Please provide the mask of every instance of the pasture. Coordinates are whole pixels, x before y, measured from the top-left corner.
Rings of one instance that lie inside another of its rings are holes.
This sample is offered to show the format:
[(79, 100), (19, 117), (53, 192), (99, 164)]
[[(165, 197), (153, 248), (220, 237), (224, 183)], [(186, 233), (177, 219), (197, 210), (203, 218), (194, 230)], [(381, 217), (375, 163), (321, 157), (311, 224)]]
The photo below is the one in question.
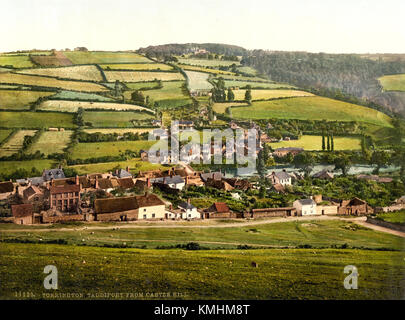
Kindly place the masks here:
[(147, 88), (149, 89), (158, 87), (158, 82), (156, 81), (151, 81), (147, 82), (141, 82), (129, 83), (125, 83), (126, 87), (131, 90), (141, 90)]
[(231, 113), (234, 118), (245, 119), (269, 119), (273, 118), (286, 119), (311, 120), (346, 121), (358, 121), (387, 127), (391, 127), (391, 121), (390, 117), (376, 110), (369, 108), (323, 97), (299, 97), (297, 98), (292, 98), (276, 100), (253, 102), (251, 106), (243, 107), (231, 108)]
[(188, 65), (180, 64), (177, 66), (184, 70), (188, 70), (202, 72), (210, 73), (216, 75), (234, 75), (234, 73), (229, 71), (225, 71), (217, 69), (208, 68), (199, 66), (194, 66)]
[(23, 90), (0, 90), (0, 109), (17, 110), (29, 110), (31, 105), (32, 104), (42, 97), (46, 97), (54, 94), (54, 92), (33, 91)]
[(25, 69), (18, 71), (18, 73), (25, 74), (34, 75), (47, 76), (65, 79), (81, 80), (88, 81), (104, 81), (100, 71), (96, 66), (92, 65), (86, 65), (84, 66), (73, 66), (54, 68), (45, 68), (29, 69)]
[(117, 80), (124, 82), (139, 82), (159, 80), (163, 81), (184, 80), (182, 73), (170, 72), (156, 72), (150, 71), (152, 72), (143, 71), (145, 72), (139, 71), (106, 71), (104, 72), (108, 82), (114, 82)]
[(134, 126), (132, 122), (134, 120), (146, 120), (155, 118), (151, 114), (143, 112), (104, 112), (88, 111), (84, 113), (83, 118), (86, 123), (91, 123), (91, 126), (97, 128), (97, 127), (106, 128), (133, 128)]
[(93, 109), (100, 109), (120, 111), (140, 110), (144, 110), (151, 111), (151, 110), (144, 107), (139, 106), (130, 104), (114, 103), (108, 102), (101, 102), (79, 101), (75, 101), (53, 100), (47, 100), (42, 103), (38, 106), (38, 110), (48, 111), (71, 112), (76, 112), (80, 107), (86, 110)]
[(144, 141), (120, 141), (108, 142), (86, 143), (80, 143), (75, 146), (72, 151), (71, 155), (72, 159), (84, 159), (101, 157), (106, 156), (118, 156), (123, 153), (127, 150), (134, 152), (140, 151), (142, 149), (147, 149), (155, 143), (155, 141)]
[(45, 112), (10, 112), (0, 112), (0, 127), (7, 128), (47, 128), (51, 127), (68, 128), (74, 128), (77, 126), (73, 122), (73, 115), (65, 113)]
[(104, 92), (109, 90), (105, 87), (96, 83), (77, 81), (61, 80), (54, 78), (22, 74), (4, 73), (0, 73), (0, 83), (11, 84), (15, 84), (31, 86), (36, 86), (54, 88), (58, 88), (68, 90), (87, 92)]
[(25, 135), (26, 136), (31, 136), (35, 135), (36, 131), (34, 130), (21, 130), (17, 132), (14, 135), (0, 147), (0, 157), (10, 156), (16, 153), (22, 148)]
[(18, 169), (22, 169), (26, 170), (30, 172), (32, 168), (36, 168), (37, 170), (41, 171), (45, 169), (49, 169), (55, 167), (57, 164), (54, 163), (54, 160), (28, 160), (26, 161), (2, 161), (0, 167), (0, 174), (6, 174), (4, 175), (10, 174)]
[[(143, 95), (146, 97), (147, 96), (154, 101), (168, 100), (179, 99), (185, 99), (189, 98), (183, 90), (182, 86), (186, 83), (183, 81), (171, 81), (169, 82), (162, 82), (163, 87), (161, 89), (157, 89), (147, 90), (143, 91)], [(127, 100), (131, 98), (132, 91), (125, 91), (124, 95)]]
[(248, 106), (247, 103), (243, 102), (225, 102), (223, 103), (214, 103), (213, 107), (212, 107), (214, 112), (221, 114), (225, 113), (227, 108), (229, 107), (236, 106)]
[[(286, 147), (295, 147), (302, 148), (309, 151), (318, 151), (322, 150), (322, 136), (303, 135), (297, 140), (284, 141), (272, 143), (269, 144), (273, 149), (277, 148)], [(334, 136), (334, 150), (361, 150), (361, 142), (360, 138), (350, 137), (346, 137)], [(325, 146), (327, 139), (325, 136)]]
[(195, 66), (211, 67), (230, 66), (234, 64), (239, 65), (240, 65), (240, 61), (235, 61), (215, 60), (204, 59), (184, 58), (178, 57), (178, 60), (180, 64), (190, 65)]
[(64, 54), (71, 60), (73, 64), (101, 64), (124, 63), (135, 63), (152, 62), (147, 57), (142, 56), (135, 53), (127, 52), (113, 52), (95, 51), (89, 52), (76, 51), (64, 52)]
[(405, 91), (405, 74), (399, 74), (395, 75), (389, 75), (381, 77), (378, 79), (383, 87), (385, 91)]
[(150, 128), (109, 128), (105, 129), (101, 128), (96, 128), (98, 129), (84, 129), (83, 131), (87, 133), (96, 133), (96, 132), (104, 134), (111, 134), (116, 133), (120, 135), (124, 134), (125, 133), (137, 133), (139, 134), (152, 131), (154, 129)]
[(44, 131), (40, 136), (38, 140), (34, 144), (30, 146), (26, 152), (27, 154), (34, 153), (38, 151), (45, 154), (45, 156), (56, 153), (63, 153), (63, 149), (67, 147), (68, 143), (70, 142), (70, 138), (73, 132), (71, 131)]
[(232, 88), (241, 88), (250, 85), (252, 89), (258, 88), (262, 89), (271, 89), (286, 88), (290, 88), (292, 89), (296, 87), (287, 84), (281, 83), (266, 82), (254, 81), (248, 81), (228, 80), (224, 80), (225, 84), (226, 89), (227, 88), (231, 87)]
[(8, 129), (0, 129), (0, 144), (3, 141), (11, 134), (12, 130)]
[(210, 90), (213, 88), (212, 84), (208, 82), (209, 74), (201, 72), (189, 71), (184, 71), (187, 76), (188, 80), (188, 86), (190, 90), (190, 91), (205, 90)]
[(33, 62), (41, 67), (53, 67), (68, 66), (72, 65), (72, 62), (65, 56), (63, 52), (59, 51), (57, 51), (53, 53), (55, 54), (49, 55), (35, 55), (31, 56), (31, 58)]
[(259, 72), (255, 69), (251, 67), (247, 66), (239, 66), (241, 67), (237, 67), (237, 70), (242, 73), (250, 76), (256, 76), (258, 73)]
[(70, 91), (62, 90), (52, 96), (52, 99), (65, 100), (78, 100), (82, 101), (103, 102), (111, 102), (115, 101), (114, 99), (103, 96), (98, 94), (90, 93), (79, 92), (75, 91)]
[(32, 63), (27, 55), (11, 55), (1, 54), (0, 57), (0, 66), (5, 67), (22, 68), (26, 68), (33, 67)]
[[(58, 293), (82, 294), (75, 299), (96, 299), (101, 292), (120, 292), (124, 294), (121, 299), (152, 299), (145, 293), (166, 292), (180, 292), (181, 296), (169, 296), (162, 299), (254, 299), (258, 300), (281, 299), (357, 300), (362, 299), (399, 299), (403, 298), (404, 274), (403, 256), (402, 252), (358, 250), (320, 249), (309, 250), (305, 249), (213, 250), (190, 251), (178, 249), (169, 250), (83, 247), (67, 245), (1, 243), (0, 248), (2, 259), (0, 265), (0, 278), (1, 284), (0, 295), (1, 299), (16, 299), (15, 292), (32, 292), (35, 299), (47, 299), (46, 294), (50, 294), (43, 287), (44, 274), (42, 269), (51, 262), (58, 267), (59, 284)], [(347, 275), (343, 271), (346, 265), (356, 265), (359, 273), (359, 288), (355, 290), (346, 290), (342, 284)], [(256, 262), (260, 268), (251, 268), (252, 261)]]
[[(252, 101), (257, 100), (265, 100), (281, 98), (296, 97), (304, 97), (315, 96), (311, 93), (297, 90), (285, 90), (281, 89), (277, 90), (269, 90), (265, 89), (265, 90), (252, 89), (251, 92), (252, 97)], [(233, 90), (235, 96), (235, 100), (239, 101), (243, 101), (245, 98), (245, 94), (246, 90), (239, 89), (237, 90)]]
[(130, 63), (125, 64), (121, 64), (117, 63), (119, 64), (100, 64), (100, 67), (104, 70), (133, 70), (137, 71), (142, 70), (173, 70), (173, 67), (169, 65), (160, 63), (144, 63), (128, 64)]

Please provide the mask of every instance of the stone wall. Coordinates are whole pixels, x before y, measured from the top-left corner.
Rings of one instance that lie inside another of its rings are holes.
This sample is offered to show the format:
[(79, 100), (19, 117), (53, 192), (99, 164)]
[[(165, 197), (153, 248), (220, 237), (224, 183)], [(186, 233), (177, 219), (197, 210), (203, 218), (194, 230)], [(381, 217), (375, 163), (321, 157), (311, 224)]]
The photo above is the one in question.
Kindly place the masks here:
[(59, 222), (78, 221), (84, 221), (84, 215), (80, 214), (76, 214), (74, 215), (69, 215), (55, 216), (51, 216), (43, 215), (42, 220), (43, 223), (55, 223)]

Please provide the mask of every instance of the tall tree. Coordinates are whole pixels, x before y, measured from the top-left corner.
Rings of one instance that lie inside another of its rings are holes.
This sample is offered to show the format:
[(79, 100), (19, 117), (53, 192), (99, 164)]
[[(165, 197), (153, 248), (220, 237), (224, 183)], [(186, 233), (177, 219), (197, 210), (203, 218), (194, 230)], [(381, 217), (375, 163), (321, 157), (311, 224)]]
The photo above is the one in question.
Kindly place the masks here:
[(233, 100), (234, 102), (235, 96), (232, 90), (230, 89), (232, 88), (228, 88), (227, 97), (228, 101), (232, 102)]
[(252, 86), (248, 85), (246, 91), (245, 90), (245, 95), (244, 100), (249, 103), (251, 103), (252, 98), (251, 91), (251, 87)]
[(330, 137), (328, 133), (327, 138), (327, 151), (330, 151)]
[(322, 149), (324, 152), (326, 148), (325, 141), (325, 134), (323, 130), (322, 135)]
[(331, 151), (334, 151), (334, 137), (332, 133), (331, 136)]

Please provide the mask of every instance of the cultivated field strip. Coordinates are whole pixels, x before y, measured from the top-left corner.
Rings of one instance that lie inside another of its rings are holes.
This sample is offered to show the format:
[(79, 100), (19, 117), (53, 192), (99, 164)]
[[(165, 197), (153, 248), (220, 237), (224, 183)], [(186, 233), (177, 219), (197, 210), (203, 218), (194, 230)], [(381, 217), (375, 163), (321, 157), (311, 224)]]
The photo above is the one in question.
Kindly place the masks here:
[(100, 71), (96, 66), (92, 65), (84, 65), (82, 66), (74, 66), (54, 68), (25, 69), (18, 71), (18, 73), (25, 74), (34, 75), (47, 76), (65, 79), (81, 80), (86, 81), (95, 81), (99, 82), (103, 81), (103, 77)]
[(213, 88), (212, 84), (208, 82), (209, 74), (201, 72), (189, 71), (184, 71), (188, 78), (188, 86), (190, 90), (190, 91), (205, 90), (209, 90)]
[(73, 131), (44, 131), (40, 136), (38, 140), (27, 149), (26, 153), (29, 154), (34, 153), (38, 151), (45, 154), (45, 156), (56, 153), (62, 153), (64, 148), (66, 148), (70, 140)]
[(114, 82), (117, 80), (124, 82), (133, 82), (152, 81), (156, 80), (167, 81), (180, 80), (184, 80), (184, 76), (180, 73), (172, 72), (151, 72), (121, 71), (106, 71), (104, 72), (108, 82)]
[(34, 136), (37, 131), (35, 130), (20, 130), (14, 134), (1, 148), (0, 146), (0, 157), (10, 156), (16, 153), (22, 148), (25, 135), (26, 136)]

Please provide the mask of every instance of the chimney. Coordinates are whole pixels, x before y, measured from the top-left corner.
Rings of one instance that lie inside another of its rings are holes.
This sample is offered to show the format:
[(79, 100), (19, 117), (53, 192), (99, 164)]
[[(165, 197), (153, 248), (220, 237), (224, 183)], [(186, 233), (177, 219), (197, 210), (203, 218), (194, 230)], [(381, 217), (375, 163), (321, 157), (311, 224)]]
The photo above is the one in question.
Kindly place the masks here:
[(191, 201), (189, 197), (187, 200), (188, 205), (189, 204), (191, 204)]
[(50, 181), (51, 186), (54, 186), (54, 178), (51, 178), (51, 183)]
[(95, 189), (99, 189), (99, 185), (98, 176), (96, 176), (95, 183)]
[(172, 177), (173, 177), (173, 171), (171, 169), (169, 172), (169, 176)]
[(119, 174), (119, 170), (117, 168), (115, 171), (116, 176), (117, 175)]
[(130, 172), (130, 167), (128, 166), (127, 165), (126, 170), (129, 174)]
[(147, 187), (148, 189), (151, 188), (151, 182), (150, 178), (147, 178)]
[(187, 186), (189, 182), (189, 178), (187, 175), (185, 178), (185, 183)]
[(77, 174), (75, 177), (75, 184), (78, 185), (79, 185), (79, 177)]
[(170, 210), (173, 210), (173, 206), (170, 202), (170, 207), (169, 205)]

